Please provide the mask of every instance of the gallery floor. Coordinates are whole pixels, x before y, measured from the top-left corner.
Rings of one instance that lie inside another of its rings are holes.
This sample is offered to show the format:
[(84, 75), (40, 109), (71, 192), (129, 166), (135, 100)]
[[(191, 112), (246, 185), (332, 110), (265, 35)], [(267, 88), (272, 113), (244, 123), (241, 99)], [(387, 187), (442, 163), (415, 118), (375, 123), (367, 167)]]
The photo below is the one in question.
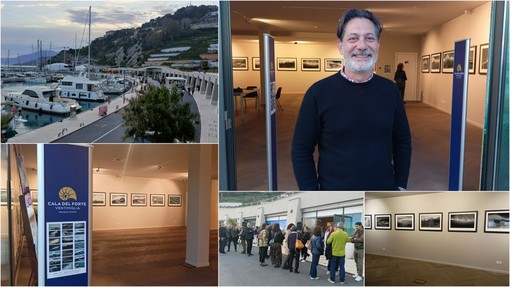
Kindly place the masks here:
[[(99, 286), (218, 286), (218, 230), (210, 230), (210, 246), (209, 253), (210, 267), (192, 268), (184, 265), (186, 254), (186, 227), (173, 227), (171, 228), (157, 228), (108, 231), (95, 231), (93, 235), (92, 258), (92, 281), (90, 285)], [(30, 268), (25, 247), (24, 256), (17, 285), (27, 285), (30, 274)]]
[(365, 274), (366, 286), (417, 286), (421, 285), (428, 286), (509, 286), (509, 275), (504, 273), (492, 272), (441, 264), (382, 256), (370, 254), (365, 254)]
[[(416, 102), (407, 102), (406, 108), (412, 135), (412, 158), (408, 189), (416, 191), (441, 191), (448, 190), (448, 183), (450, 127), (450, 115), (425, 104)], [(244, 114), (240, 108), (240, 99), (237, 99), (236, 120), (235, 128), (237, 161), (237, 190), (267, 190), (267, 169), (265, 125), (265, 112), (263, 108), (256, 110), (254, 99), (248, 99)], [(296, 121), (303, 96), (295, 95), (285, 95), (285, 87), (280, 101), (284, 111), (277, 110), (277, 154), (278, 186), (279, 190), (297, 190), (291, 159), (291, 145)], [(464, 190), (479, 190), (481, 149), (482, 141), (482, 129), (468, 123), (466, 133)]]

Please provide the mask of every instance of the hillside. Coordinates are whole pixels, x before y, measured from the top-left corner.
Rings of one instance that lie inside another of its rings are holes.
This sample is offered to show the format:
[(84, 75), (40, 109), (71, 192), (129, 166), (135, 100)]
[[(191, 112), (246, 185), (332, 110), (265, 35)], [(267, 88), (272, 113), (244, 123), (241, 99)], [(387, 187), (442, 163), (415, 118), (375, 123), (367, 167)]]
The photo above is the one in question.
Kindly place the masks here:
[[(150, 54), (160, 53), (162, 49), (185, 46), (191, 46), (191, 49), (171, 59), (199, 60), (199, 54), (205, 54), (209, 45), (218, 43), (218, 25), (217, 6), (203, 6), (190, 6), (177, 10), (174, 15), (169, 14), (150, 21), (137, 28), (110, 31), (104, 36), (93, 40), (91, 44), (91, 64), (96, 65), (121, 66), (139, 66), (147, 60)], [(67, 50), (66, 62), (70, 64), (72, 60), (72, 55), (78, 54), (78, 63), (87, 63), (88, 46), (77, 51), (73, 49)], [(53, 62), (64, 62), (63, 51), (51, 60)]]
[(13, 57), (11, 56), (10, 58), (4, 57), (6, 58), (1, 58), (1, 64), (4, 65), (36, 65), (36, 62), (37, 64), (39, 58), (48, 59), (58, 54), (57, 52), (49, 50), (42, 50), (40, 53), (36, 52), (26, 55), (21, 55)]

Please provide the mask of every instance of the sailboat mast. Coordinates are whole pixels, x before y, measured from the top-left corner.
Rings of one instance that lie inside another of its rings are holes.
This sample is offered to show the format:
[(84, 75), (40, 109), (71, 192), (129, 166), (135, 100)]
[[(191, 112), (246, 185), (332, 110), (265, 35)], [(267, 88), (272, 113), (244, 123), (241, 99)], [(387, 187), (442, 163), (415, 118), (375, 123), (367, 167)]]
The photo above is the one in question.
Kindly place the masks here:
[(88, 58), (87, 73), (87, 77), (90, 71), (90, 63), (91, 41), (91, 6), (89, 6), (89, 34), (88, 39), (89, 37), (88, 50)]

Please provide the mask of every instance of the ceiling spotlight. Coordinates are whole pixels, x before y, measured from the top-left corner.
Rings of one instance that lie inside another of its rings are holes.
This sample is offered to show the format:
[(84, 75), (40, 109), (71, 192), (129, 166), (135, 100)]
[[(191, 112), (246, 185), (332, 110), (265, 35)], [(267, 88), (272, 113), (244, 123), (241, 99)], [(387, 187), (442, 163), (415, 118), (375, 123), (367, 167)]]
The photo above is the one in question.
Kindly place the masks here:
[(99, 172), (100, 170), (100, 168), (96, 168), (96, 172)]

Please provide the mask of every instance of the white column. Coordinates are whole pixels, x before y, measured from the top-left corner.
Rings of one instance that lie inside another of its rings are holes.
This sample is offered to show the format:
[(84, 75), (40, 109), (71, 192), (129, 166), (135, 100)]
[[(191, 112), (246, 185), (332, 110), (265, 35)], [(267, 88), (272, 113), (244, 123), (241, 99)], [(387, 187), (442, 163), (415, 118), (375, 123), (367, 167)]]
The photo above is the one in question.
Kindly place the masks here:
[(256, 226), (261, 226), (265, 221), (264, 209), (263, 207), (259, 207), (258, 209), (257, 207), (257, 215), (256, 222)]
[(296, 224), (297, 226), (297, 222), (301, 222), (302, 220), (300, 205), (300, 199), (298, 196), (297, 198), (290, 199), (288, 203), (287, 214), (287, 224), (292, 223)]
[(200, 267), (209, 266), (210, 224), (211, 208), (210, 204), (211, 200), (211, 145), (189, 145), (188, 189), (187, 214), (187, 226), (186, 263), (196, 267)]

